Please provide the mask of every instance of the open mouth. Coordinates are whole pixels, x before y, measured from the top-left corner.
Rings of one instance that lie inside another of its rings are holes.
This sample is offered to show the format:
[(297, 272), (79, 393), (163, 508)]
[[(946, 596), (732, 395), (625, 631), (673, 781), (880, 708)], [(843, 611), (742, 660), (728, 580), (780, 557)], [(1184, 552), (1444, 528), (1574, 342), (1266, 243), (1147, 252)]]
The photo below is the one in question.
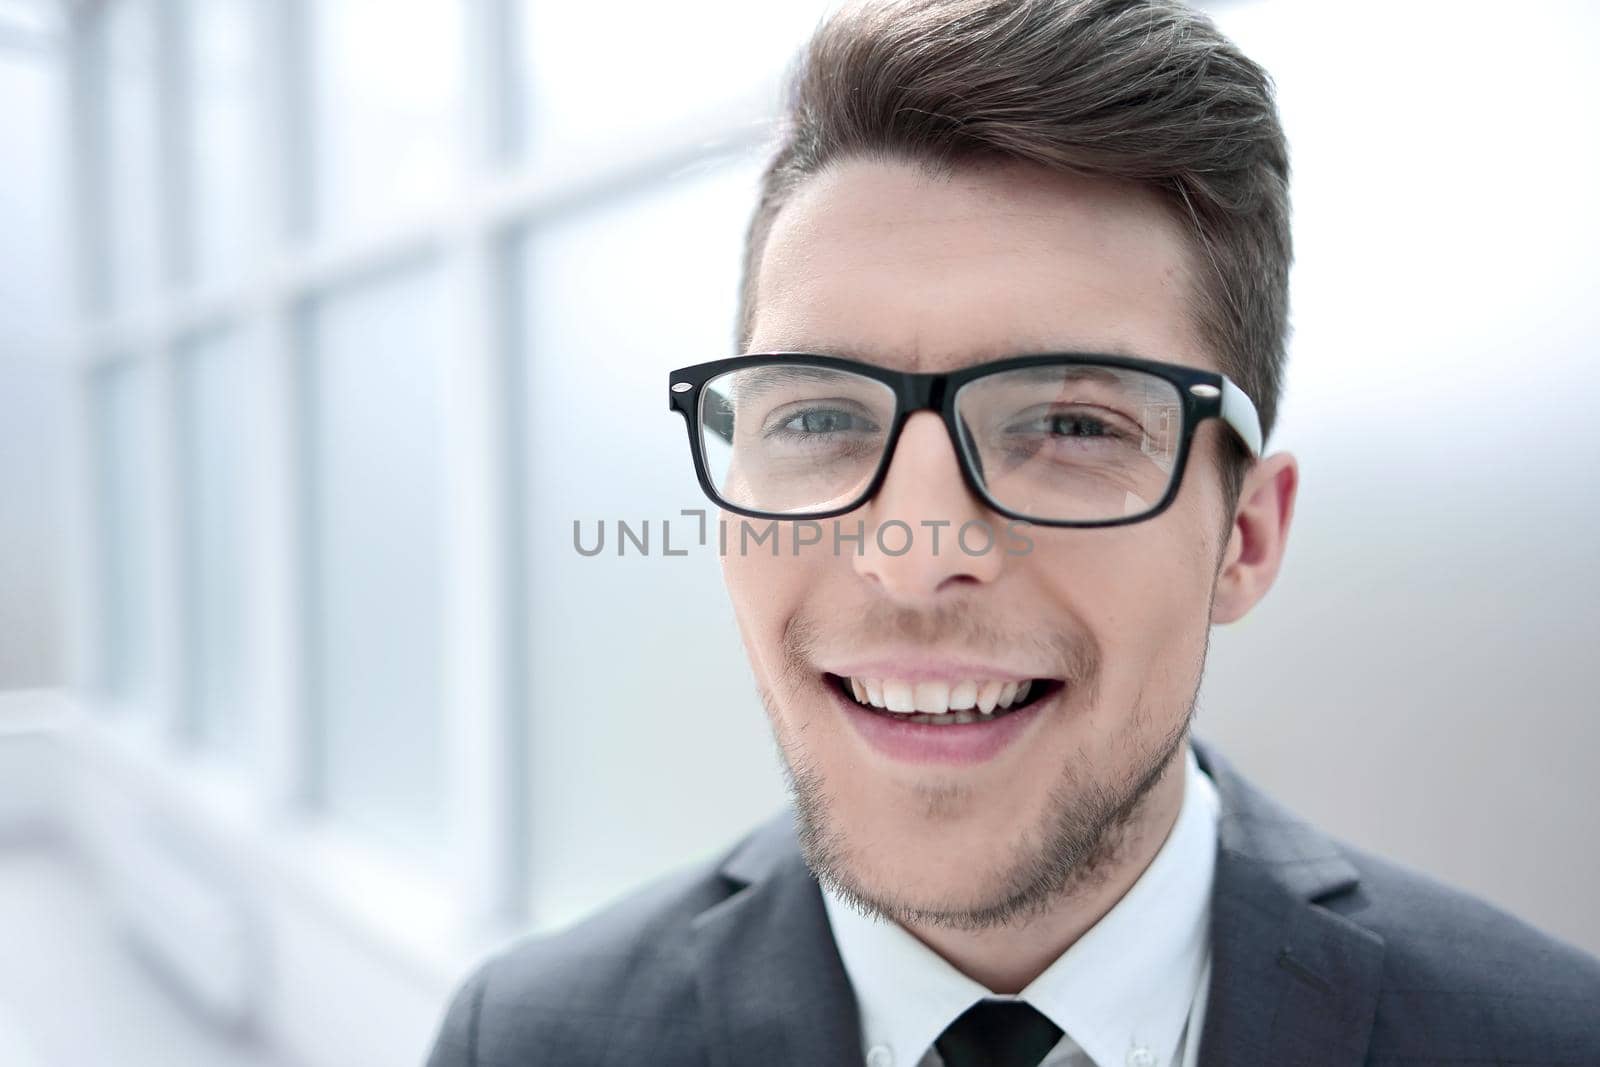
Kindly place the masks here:
[(988, 679), (973, 679), (954, 682), (887, 679), (847, 678), (826, 672), (823, 678), (845, 698), (865, 710), (898, 722), (939, 726), (992, 722), (1047, 699), (1064, 687), (1061, 679), (1032, 679), (1019, 682)]

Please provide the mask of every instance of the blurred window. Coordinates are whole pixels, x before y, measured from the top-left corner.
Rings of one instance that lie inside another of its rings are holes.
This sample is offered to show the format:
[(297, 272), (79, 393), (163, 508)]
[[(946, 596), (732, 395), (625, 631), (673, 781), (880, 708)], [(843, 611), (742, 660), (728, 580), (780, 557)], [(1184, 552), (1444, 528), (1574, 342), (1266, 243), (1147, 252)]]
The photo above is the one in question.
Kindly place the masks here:
[(157, 63), (154, 13), (147, 0), (123, 0), (109, 6), (98, 37), (100, 127), (105, 166), (98, 179), (105, 207), (105, 281), (111, 309), (125, 311), (154, 297), (162, 284), (159, 204)]
[(606, 159), (638, 151), (637, 144), (697, 143), (708, 124), (726, 120), (734, 105), (772, 104), (774, 75), (787, 67), (797, 47), (831, 4), (816, 0), (751, 3), (746, 0), (707, 0), (690, 5), (659, 3), (588, 4), (522, 0), (515, 6), (512, 136), (526, 162), (559, 168), (584, 155)]
[(312, 158), (314, 169), (314, 228), (322, 235), (365, 230), (405, 212), (438, 206), (451, 191), (459, 173), (463, 55), (462, 4), (440, 2), (396, 4), (388, 0), (319, 0), (306, 6), (312, 18), (311, 102)]
[(189, 157), (193, 185), (190, 280), (206, 284), (237, 280), (259, 249), (260, 227), (267, 190), (262, 178), (263, 155), (259, 149), (265, 125), (260, 111), (261, 59), (256, 45), (260, 25), (251, 0), (190, 0), (185, 10), (190, 20), (184, 39), (187, 46)]
[[(615, 721), (539, 712), (593, 701), (580, 689), (611, 654), (583, 634), (627, 635), (636, 651), (673, 626), (641, 610), (619, 624), (606, 605), (684, 603), (712, 577), (713, 559), (692, 570), (610, 571), (573, 581), (524, 515), (596, 515), (619, 499), (671, 512), (684, 505), (681, 427), (664, 417), (629, 430), (567, 409), (573, 396), (605, 397), (620, 418), (659, 409), (659, 374), (670, 365), (730, 352), (740, 250), (760, 163), (714, 140), (758, 138), (727, 127), (771, 107), (778, 72), (826, 6), (821, 0), (683, 8), (641, 2), (603, 8), (522, 0), (396, 4), (375, 0), (111, 0), (85, 9), (87, 182), (103, 209), (98, 285), (115, 315), (87, 315), (92, 361), (129, 349), (149, 358), (89, 375), (103, 571), (101, 686), (143, 704), (174, 681), (172, 715), (204, 749), (241, 761), (256, 739), (284, 743), (278, 781), (288, 795), (308, 784), (319, 812), (420, 859), (453, 847), (460, 820), (497, 821), (485, 868), (511, 872), (541, 839), (540, 861), (596, 865), (560, 884), (604, 892), (740, 829), (733, 807), (722, 824), (680, 816), (717, 798), (697, 793), (655, 811), (660, 831), (625, 872), (608, 871), (578, 829), (613, 825), (618, 798), (572, 770), (614, 743)], [(687, 621), (698, 632), (723, 634), (702, 650), (717, 706), (738, 709), (749, 694), (727, 611), (713, 600)], [(502, 727), (535, 740), (503, 746), (520, 765), (459, 779), (444, 755), (460, 740)], [(521, 436), (487, 461), (517, 472), (494, 488), (511, 499), (478, 501), (485, 446), (469, 412), (501, 403)], [(623, 763), (648, 776), (682, 736), (665, 719), (630, 719)], [(492, 196), (467, 200), (480, 123), (497, 123), (494, 159), (521, 169)], [(505, 398), (457, 394), (499, 376), (502, 353), (476, 349), (507, 327), (524, 330)], [(616, 683), (618, 707), (647, 708), (661, 672), (644, 660)], [(509, 606), (472, 587), (447, 597), (449, 575), (507, 575)], [(586, 813), (552, 828), (536, 801), (572, 787)], [(727, 731), (753, 753), (770, 746), (759, 721), (741, 715)], [(284, 501), (254, 473), (276, 470), (281, 441), (293, 447)], [(480, 633), (514, 658), (500, 678), (497, 656), (456, 655)], [(488, 785), (496, 776), (537, 787), (514, 805)], [(771, 766), (751, 759), (744, 794), (774, 785)], [(480, 275), (478, 253), (510, 236), (512, 250)], [(477, 330), (470, 300), (514, 319)], [(288, 537), (259, 523), (286, 506), (297, 525)], [(546, 182), (570, 181), (575, 208), (545, 199)], [(179, 633), (153, 626), (180, 595)], [(460, 559), (507, 540), (509, 559)], [(162, 491), (176, 487), (176, 523), (165, 522)], [(491, 361), (456, 379), (452, 360)], [(494, 892), (523, 894), (514, 872)], [(165, 292), (169, 264), (184, 288)], [(283, 370), (288, 389), (262, 391)], [(486, 531), (502, 515), (516, 530)]]
[(248, 581), (253, 535), (251, 505), (260, 493), (252, 478), (256, 448), (256, 412), (250, 382), (252, 352), (242, 331), (221, 330), (188, 340), (179, 352), (178, 399), (180, 483), (185, 501), (184, 559), (187, 601), (186, 724), (204, 746), (232, 755), (240, 754), (248, 736), (253, 695)]
[(90, 385), (100, 539), (100, 687), (105, 694), (121, 701), (148, 697), (152, 680), (154, 596), (150, 567), (153, 552), (152, 392), (149, 367), (125, 356), (120, 361), (96, 372)]
[(304, 349), (311, 560), (310, 625), (313, 703), (319, 734), (318, 787), (329, 809), (397, 842), (426, 847), (442, 837), (442, 626), (443, 414), (441, 394), (446, 354), (442, 273), (429, 265), (354, 283), (321, 298), (308, 310)]

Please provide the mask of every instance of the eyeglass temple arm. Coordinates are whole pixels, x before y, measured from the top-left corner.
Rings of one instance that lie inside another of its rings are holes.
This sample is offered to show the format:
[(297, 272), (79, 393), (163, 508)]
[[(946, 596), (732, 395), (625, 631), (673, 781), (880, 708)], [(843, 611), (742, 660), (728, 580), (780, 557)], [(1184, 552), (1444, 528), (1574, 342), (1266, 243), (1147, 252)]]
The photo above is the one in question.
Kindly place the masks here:
[(1260, 457), (1263, 445), (1259, 417), (1256, 407), (1247, 395), (1228, 377), (1222, 376), (1221, 417), (1236, 431), (1255, 457)]

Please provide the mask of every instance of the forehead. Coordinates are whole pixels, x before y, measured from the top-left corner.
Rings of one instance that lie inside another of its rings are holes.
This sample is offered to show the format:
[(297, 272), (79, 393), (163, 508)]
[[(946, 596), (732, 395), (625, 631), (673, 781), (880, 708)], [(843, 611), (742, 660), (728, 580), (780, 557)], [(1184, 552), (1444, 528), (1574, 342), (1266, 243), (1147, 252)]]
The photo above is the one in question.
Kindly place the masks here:
[(1180, 225), (1153, 191), (1127, 184), (1058, 174), (1023, 164), (968, 168), (937, 176), (914, 164), (853, 159), (830, 168), (803, 183), (775, 218), (756, 277), (751, 351), (813, 351), (845, 355), (906, 370), (943, 370), (1019, 353), (1070, 350), (1122, 354), (1210, 368), (1216, 365), (1198, 341), (1191, 312), (1193, 253)]

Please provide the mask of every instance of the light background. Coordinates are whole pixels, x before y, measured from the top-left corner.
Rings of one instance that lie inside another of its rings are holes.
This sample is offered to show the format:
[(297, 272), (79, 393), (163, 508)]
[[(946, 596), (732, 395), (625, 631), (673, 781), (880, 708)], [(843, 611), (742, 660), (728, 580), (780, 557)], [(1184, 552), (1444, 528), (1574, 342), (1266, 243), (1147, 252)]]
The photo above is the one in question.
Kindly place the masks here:
[[(519, 931), (567, 923), (650, 876), (718, 850), (784, 800), (775, 757), (710, 550), (661, 556), (661, 519), (704, 506), (661, 390), (666, 368), (730, 352), (738, 252), (783, 67), (825, 5), (807, 2), (583, 5), (507, 0), (387, 4), (364, 0), (43, 0), (0, 10), (0, 683), (0, 1063), (174, 1063), (399, 1064), (419, 1061), (449, 990), (475, 957)], [(1597, 254), (1600, 75), (1588, 55), (1600, 18), (1589, 4), (1257, 3), (1213, 4), (1220, 24), (1275, 75), (1295, 168), (1294, 336), (1280, 427), (1271, 444), (1300, 456), (1303, 490), (1279, 586), (1247, 620), (1215, 632), (1197, 728), (1268, 791), (1336, 834), (1487, 897), (1553, 933), (1600, 952), (1595, 598), (1600, 589)], [(616, 521), (652, 522), (652, 555), (616, 556)], [(590, 560), (572, 550), (572, 521), (609, 524), (607, 551)]]

